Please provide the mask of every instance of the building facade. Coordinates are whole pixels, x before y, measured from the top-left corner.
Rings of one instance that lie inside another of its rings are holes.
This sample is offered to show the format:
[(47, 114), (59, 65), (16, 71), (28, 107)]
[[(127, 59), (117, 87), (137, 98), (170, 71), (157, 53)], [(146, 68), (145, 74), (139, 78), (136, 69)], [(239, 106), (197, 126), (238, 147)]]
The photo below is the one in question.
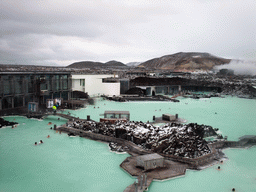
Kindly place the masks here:
[[(101, 74), (99, 75), (72, 75), (72, 90), (75, 91), (87, 92), (89, 96), (97, 96), (102, 95), (102, 94), (111, 96), (116, 95), (120, 95), (120, 81), (116, 80), (114, 80), (114, 75), (111, 75)], [(109, 79), (111, 80), (106, 80)]]
[(27, 106), (28, 102), (38, 102), (39, 106), (41, 105), (45, 105), (47, 99), (62, 98), (66, 100), (70, 99), (71, 93), (71, 74), (68, 72), (0, 72), (0, 110), (9, 109), (20, 107), (24, 107)]

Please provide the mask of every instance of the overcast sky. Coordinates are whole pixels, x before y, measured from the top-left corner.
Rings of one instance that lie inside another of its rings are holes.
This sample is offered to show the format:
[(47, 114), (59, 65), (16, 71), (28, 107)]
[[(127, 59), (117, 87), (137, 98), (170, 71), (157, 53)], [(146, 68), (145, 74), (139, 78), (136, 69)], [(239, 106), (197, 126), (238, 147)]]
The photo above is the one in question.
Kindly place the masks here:
[(110, 60), (117, 60), (124, 63), (145, 61), (153, 58), (178, 52), (207, 52), (220, 57), (252, 60), (256, 60), (256, 0), (151, 0), (46, 0), (0, 0), (0, 63), (5, 64), (67, 65), (77, 61), (95, 61), (106, 62)]

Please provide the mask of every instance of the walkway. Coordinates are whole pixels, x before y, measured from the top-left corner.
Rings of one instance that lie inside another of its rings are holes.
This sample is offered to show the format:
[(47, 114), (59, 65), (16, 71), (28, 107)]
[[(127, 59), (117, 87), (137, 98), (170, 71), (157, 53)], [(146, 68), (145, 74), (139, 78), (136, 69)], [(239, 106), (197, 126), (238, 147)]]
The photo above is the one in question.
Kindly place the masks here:
[[(137, 184), (136, 182), (127, 187), (124, 191), (124, 192), (142, 192), (146, 190), (147, 190), (147, 189), (150, 185), (153, 180), (153, 178), (149, 177), (144, 174), (145, 175), (141, 175), (137, 177), (137, 180), (136, 178)], [(136, 190), (137, 187), (137, 191)]]
[(183, 94), (184, 93), (179, 93), (171, 97), (171, 99), (174, 99), (178, 97), (178, 96), (182, 96)]
[(59, 113), (54, 114), (63, 118), (71, 120), (74, 119), (76, 120), (79, 119), (79, 118), (71, 116), (72, 115), (70, 115)]
[[(149, 186), (153, 180), (154, 179), (159, 180), (163, 180), (183, 175), (185, 175), (186, 170), (189, 166), (186, 164), (180, 163), (165, 159), (163, 168), (159, 168), (147, 171), (147, 182), (145, 185), (145, 180), (144, 175), (143, 177), (144, 179), (142, 183), (143, 183), (142, 190), (141, 187), (141, 175), (145, 174), (145, 171), (137, 167), (136, 166), (136, 157), (128, 157), (121, 163), (120, 167), (122, 168), (132, 176), (137, 176), (138, 180), (138, 185), (137, 183), (138, 188), (138, 192), (142, 191), (149, 187)], [(135, 190), (135, 183), (132, 184), (125, 189), (125, 192), (134, 192)]]

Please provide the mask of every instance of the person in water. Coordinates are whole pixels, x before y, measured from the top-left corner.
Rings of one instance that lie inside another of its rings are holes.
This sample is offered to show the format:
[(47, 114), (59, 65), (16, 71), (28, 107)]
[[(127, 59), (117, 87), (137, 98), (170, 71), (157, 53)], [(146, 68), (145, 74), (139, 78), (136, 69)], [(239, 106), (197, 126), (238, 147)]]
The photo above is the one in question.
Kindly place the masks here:
[(40, 139), (40, 143), (43, 143), (42, 139), (41, 141)]
[(50, 135), (48, 135), (47, 138), (50, 138)]
[(37, 145), (37, 142), (35, 142), (35, 145)]

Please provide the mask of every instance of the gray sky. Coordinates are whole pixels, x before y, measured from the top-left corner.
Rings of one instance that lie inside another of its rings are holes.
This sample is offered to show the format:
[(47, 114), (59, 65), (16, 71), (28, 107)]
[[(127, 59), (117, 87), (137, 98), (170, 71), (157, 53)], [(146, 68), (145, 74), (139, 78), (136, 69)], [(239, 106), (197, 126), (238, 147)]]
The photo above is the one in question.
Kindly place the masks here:
[(152, 0), (37, 0), (0, 0), (0, 63), (11, 64), (31, 64), (46, 65), (50, 64), (67, 65), (77, 61), (87, 60), (105, 62), (111, 60), (117, 60), (125, 63), (137, 61), (144, 61), (157, 57), (178, 52), (207, 52), (220, 57), (251, 60), (256, 60), (256, 0)]

